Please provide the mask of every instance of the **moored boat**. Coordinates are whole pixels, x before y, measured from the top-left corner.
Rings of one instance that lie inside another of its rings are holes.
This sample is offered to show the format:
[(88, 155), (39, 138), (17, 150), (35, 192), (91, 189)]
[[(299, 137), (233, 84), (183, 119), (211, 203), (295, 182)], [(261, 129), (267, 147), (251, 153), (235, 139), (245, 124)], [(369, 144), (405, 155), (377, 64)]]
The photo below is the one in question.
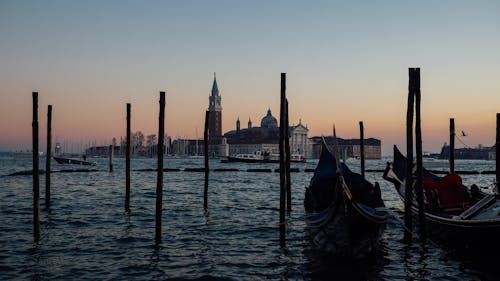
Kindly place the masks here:
[[(500, 247), (498, 240), (500, 236), (500, 199), (498, 194), (489, 194), (482, 192), (475, 184), (469, 188), (463, 185), (460, 176), (453, 173), (440, 177), (424, 169), (424, 176), (423, 180), (426, 229), (433, 238), (444, 243), (457, 248), (476, 251), (489, 250), (497, 251)], [(406, 158), (394, 145), (394, 157), (392, 168), (388, 164), (383, 177), (392, 183), (403, 201), (405, 194), (405, 181), (407, 177), (406, 164)], [(412, 212), (416, 217), (418, 214), (418, 203), (413, 199), (412, 206)], [(415, 193), (414, 187), (411, 192)]]
[(378, 183), (374, 185), (366, 180), (360, 175), (351, 171), (344, 163), (340, 164), (323, 142), (321, 155), (310, 184), (306, 189), (304, 204), (306, 215), (306, 223), (314, 246), (329, 253), (341, 258), (356, 259), (367, 257), (379, 244), (379, 240), (384, 230), (388, 215), (381, 197), (381, 192)]

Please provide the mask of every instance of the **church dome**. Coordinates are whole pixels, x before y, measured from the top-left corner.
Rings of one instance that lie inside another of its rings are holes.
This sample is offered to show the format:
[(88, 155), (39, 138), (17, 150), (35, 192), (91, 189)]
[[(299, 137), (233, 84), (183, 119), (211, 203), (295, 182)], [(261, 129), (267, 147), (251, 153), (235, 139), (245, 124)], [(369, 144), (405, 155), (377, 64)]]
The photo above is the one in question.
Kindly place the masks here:
[(261, 123), (261, 127), (266, 128), (274, 128), (278, 127), (278, 123), (276, 118), (272, 116), (271, 111), (269, 108), (266, 116), (262, 118)]

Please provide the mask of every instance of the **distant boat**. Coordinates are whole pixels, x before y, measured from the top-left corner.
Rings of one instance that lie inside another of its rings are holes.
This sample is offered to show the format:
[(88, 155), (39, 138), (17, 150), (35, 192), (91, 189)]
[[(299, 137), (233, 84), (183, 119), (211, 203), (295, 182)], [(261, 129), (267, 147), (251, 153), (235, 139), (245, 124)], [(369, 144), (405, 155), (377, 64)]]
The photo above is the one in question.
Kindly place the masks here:
[[(290, 157), (290, 162), (306, 162), (306, 159), (303, 155), (299, 154), (291, 154)], [(277, 163), (279, 163), (279, 154), (270, 154), (270, 162)]]
[(266, 153), (262, 153), (258, 151), (252, 154), (237, 154), (229, 156), (225, 159), (221, 160), (221, 162), (225, 163), (230, 162), (234, 162), (253, 163), (257, 163), (270, 162), (270, 155)]
[[(457, 174), (451, 173), (443, 177), (438, 176), (424, 169), (423, 183), (426, 227), (430, 235), (436, 239), (459, 248), (482, 251), (500, 248), (498, 240), (500, 236), (500, 195), (483, 193), (478, 187), (474, 185), (468, 188), (462, 184), (462, 179)], [(408, 175), (406, 167), (406, 158), (394, 145), (394, 159), (392, 168), (388, 165), (382, 177), (392, 183), (403, 201), (405, 196), (405, 181)], [(415, 198), (411, 207), (413, 215), (418, 215), (419, 209)], [(412, 188), (412, 193), (416, 192)]]
[[(234, 162), (255, 163), (279, 163), (279, 154), (271, 154), (267, 152), (256, 151), (255, 153), (251, 154), (237, 154), (229, 156), (225, 159), (221, 160), (222, 163)], [(290, 162), (306, 162), (305, 156), (298, 154), (290, 154)]]
[(60, 157), (56, 157), (54, 156), (53, 158), (57, 163), (62, 164), (67, 164), (84, 165), (88, 165), (93, 166), (97, 164), (94, 162), (90, 162), (83, 160), (68, 158)]
[(339, 163), (323, 142), (320, 158), (309, 186), (306, 189), (304, 203), (306, 215), (305, 219), (312, 242), (317, 248), (333, 255), (338, 258), (344, 258), (352, 260), (364, 258), (377, 248), (387, 220), (388, 214), (381, 196), (381, 192), (378, 183), (374, 185), (366, 180), (359, 174), (353, 172), (343, 163)]

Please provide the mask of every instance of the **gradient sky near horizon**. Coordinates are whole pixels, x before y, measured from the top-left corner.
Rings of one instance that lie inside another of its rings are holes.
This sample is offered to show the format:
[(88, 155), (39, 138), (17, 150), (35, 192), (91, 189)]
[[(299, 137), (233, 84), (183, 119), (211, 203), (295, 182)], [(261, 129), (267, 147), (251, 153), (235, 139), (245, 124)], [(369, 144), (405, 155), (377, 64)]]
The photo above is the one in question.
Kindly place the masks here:
[(47, 104), (53, 104), (53, 137), (66, 142), (108, 144), (111, 138), (125, 135), (125, 103), (132, 102), (132, 131), (140, 130), (147, 134), (157, 133), (159, 91), (167, 92), (166, 131), (172, 137), (202, 137), (205, 112), (215, 71), (222, 100), (223, 131), (234, 129), (238, 115), (244, 128), (249, 117), (256, 126), (268, 109), (278, 118), (280, 73), (287, 72), (287, 94), (290, 105), (290, 122), (307, 124), (311, 135), (331, 135), (333, 122), (340, 137), (359, 137), (358, 121), (364, 120), (365, 136), (382, 139), (383, 154), (391, 154), (393, 143), (405, 148), (405, 124), (409, 67), (421, 67), (423, 151), (437, 152), (449, 136), (449, 117), (455, 117), (457, 131), (465, 131), (468, 136), (460, 138), (469, 146), (494, 144), (496, 112), (500, 112), (500, 1), (244, 1), (50, 1), (0, 0), (0, 150), (22, 150), (31, 148), (31, 92), (39, 91), (40, 138), (45, 139)]

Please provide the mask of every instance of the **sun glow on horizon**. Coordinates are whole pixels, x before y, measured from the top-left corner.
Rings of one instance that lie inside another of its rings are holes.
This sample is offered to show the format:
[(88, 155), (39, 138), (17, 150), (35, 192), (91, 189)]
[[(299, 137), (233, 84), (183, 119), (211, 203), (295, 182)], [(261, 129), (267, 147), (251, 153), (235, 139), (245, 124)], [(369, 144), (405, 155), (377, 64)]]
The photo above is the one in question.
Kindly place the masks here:
[[(308, 124), (309, 136), (330, 135), (334, 122), (340, 136), (356, 138), (359, 134), (358, 121), (365, 121), (365, 136), (382, 139), (382, 154), (390, 154), (394, 143), (404, 147), (409, 67), (421, 67), (423, 150), (436, 152), (449, 137), (448, 127), (449, 117), (455, 117), (457, 129), (469, 133), (464, 141), (468, 146), (490, 145), (494, 142), (496, 113), (500, 111), (499, 83), (500, 37), (495, 35), (500, 24), (500, 3), (459, 1), (453, 5), (436, 1), (363, 3), (340, 3), (335, 1), (295, 2), (284, 5), (272, 2), (201, 2), (194, 5), (184, 1), (170, 1), (150, 3), (78, 2), (55, 1), (53, 5), (31, 1), (26, 2), (9, 1), (1, 3), (0, 16), (0, 131), (0, 150), (19, 150), (31, 147), (31, 91), (39, 91), (40, 139), (45, 137), (46, 105), (53, 104), (53, 135), (76, 143), (96, 141), (104, 143), (125, 135), (125, 103), (132, 103), (132, 131), (141, 131), (145, 134), (157, 134), (159, 91), (166, 91), (166, 133), (174, 138), (194, 138), (203, 136), (204, 118), (215, 70), (222, 101), (222, 132), (234, 129), (238, 115), (244, 128), (249, 118), (257, 126), (269, 107), (279, 119), (280, 72), (286, 72), (290, 122)], [(417, 24), (409, 18), (426, 18)]]

